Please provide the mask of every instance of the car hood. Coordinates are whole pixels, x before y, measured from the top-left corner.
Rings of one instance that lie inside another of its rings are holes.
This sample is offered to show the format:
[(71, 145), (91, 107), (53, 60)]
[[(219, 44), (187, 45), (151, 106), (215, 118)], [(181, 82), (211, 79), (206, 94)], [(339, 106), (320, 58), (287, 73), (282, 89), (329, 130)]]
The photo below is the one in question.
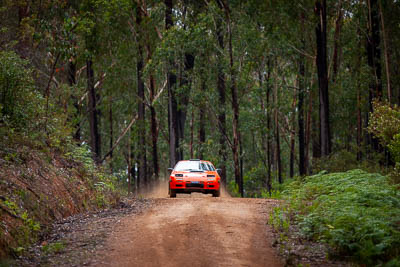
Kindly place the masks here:
[(187, 177), (200, 178), (205, 178), (207, 177), (207, 173), (204, 172), (204, 173), (187, 172), (185, 172), (187, 173), (183, 172), (182, 175), (183, 173), (183, 177)]

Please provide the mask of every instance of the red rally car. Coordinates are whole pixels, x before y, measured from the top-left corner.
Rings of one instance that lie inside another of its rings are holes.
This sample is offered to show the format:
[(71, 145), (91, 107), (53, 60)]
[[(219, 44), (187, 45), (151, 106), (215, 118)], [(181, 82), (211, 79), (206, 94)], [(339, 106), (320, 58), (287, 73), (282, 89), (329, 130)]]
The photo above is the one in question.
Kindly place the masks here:
[(173, 169), (169, 168), (171, 172), (169, 183), (169, 194), (171, 198), (176, 197), (176, 194), (179, 193), (189, 194), (193, 192), (200, 192), (204, 194), (212, 193), (214, 197), (220, 197), (220, 181), (221, 179), (218, 173), (219, 169), (215, 169), (215, 168), (211, 162), (197, 159), (192, 159), (190, 160), (183, 160), (178, 162)]

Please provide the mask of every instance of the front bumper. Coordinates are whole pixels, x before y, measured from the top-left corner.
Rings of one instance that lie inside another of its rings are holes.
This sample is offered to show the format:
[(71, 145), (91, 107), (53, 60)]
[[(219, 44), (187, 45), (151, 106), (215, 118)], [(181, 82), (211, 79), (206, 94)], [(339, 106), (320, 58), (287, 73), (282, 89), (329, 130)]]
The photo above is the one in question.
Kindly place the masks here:
[(169, 188), (177, 191), (178, 192), (184, 193), (199, 192), (206, 193), (216, 191), (218, 191), (220, 187), (220, 183), (217, 181), (184, 181), (186, 180), (178, 181), (170, 180), (169, 184)]

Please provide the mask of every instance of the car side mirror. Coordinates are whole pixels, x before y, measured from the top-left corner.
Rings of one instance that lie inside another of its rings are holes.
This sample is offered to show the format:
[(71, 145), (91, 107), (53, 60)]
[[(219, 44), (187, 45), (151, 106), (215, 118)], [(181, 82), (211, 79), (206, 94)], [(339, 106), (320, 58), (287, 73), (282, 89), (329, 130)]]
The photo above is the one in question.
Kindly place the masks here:
[(173, 168), (168, 168), (168, 171), (172, 172), (173, 170)]
[(220, 176), (222, 171), (221, 169), (216, 169), (217, 172)]

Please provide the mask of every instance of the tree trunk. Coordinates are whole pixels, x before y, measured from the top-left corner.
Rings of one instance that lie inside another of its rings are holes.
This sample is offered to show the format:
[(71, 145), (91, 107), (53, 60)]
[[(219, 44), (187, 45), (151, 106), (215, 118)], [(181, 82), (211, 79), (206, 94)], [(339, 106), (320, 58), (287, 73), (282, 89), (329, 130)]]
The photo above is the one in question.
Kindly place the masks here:
[[(175, 88), (177, 80), (176, 75), (172, 72), (168, 70), (167, 77), (168, 99), (168, 116), (169, 138), (169, 143), (170, 165), (173, 168), (179, 159), (179, 153), (178, 149), (179, 145), (179, 140), (177, 112), (177, 102), (175, 92)], [(164, 2), (166, 7), (165, 12), (165, 26), (167, 31), (173, 26), (172, 13), (173, 4), (172, 0), (165, 0)], [(171, 59), (169, 63), (169, 68), (173, 67), (174, 63)]]
[(243, 157), (243, 148), (240, 134), (239, 137), (239, 154), (240, 178), (240, 182), (241, 188), (240, 192), (242, 197), (244, 197), (244, 187), (243, 170), (244, 166)]
[[(11, 1), (13, 2), (17, 2), (18, 10), (18, 28), (19, 38), (18, 42), (15, 47), (18, 52), (19, 55), (23, 58), (28, 58), (31, 49), (30, 47), (28, 35), (25, 33), (26, 31), (22, 22), (31, 15), (31, 9), (30, 4), (31, 6), (31, 1)], [(4, 4), (4, 2), (2, 2), (2, 7)]]
[(146, 147), (146, 133), (145, 120), (144, 87), (144, 83), (142, 77), (143, 64), (143, 60), (140, 54), (137, 64), (137, 72), (138, 104), (138, 155), (139, 161), (138, 175), (140, 180), (144, 186), (147, 186), (147, 170)]
[[(217, 78), (217, 85), (219, 101), (218, 118), (219, 128), (221, 133), (219, 139), (219, 150), (218, 152), (220, 160), (221, 178), (223, 185), (226, 185), (227, 180), (226, 169), (227, 156), (226, 137), (227, 133), (226, 128), (226, 115), (225, 111), (226, 103), (226, 95), (225, 74), (223, 68), (223, 60), (225, 47), (224, 42), (224, 36), (222, 30), (222, 19), (218, 19), (216, 25), (216, 33), (220, 50), (222, 52), (218, 55)], [(224, 8), (219, 1), (217, 1), (220, 9)]]
[(113, 157), (113, 153), (112, 149), (113, 145), (113, 116), (112, 107), (112, 103), (113, 99), (111, 94), (109, 100), (109, 117), (110, 131), (109, 148), (111, 152), (110, 155), (110, 165), (111, 173), (113, 173), (113, 165), (112, 161)]
[(156, 180), (160, 179), (159, 178), (159, 172), (158, 153), (158, 146), (157, 148), (158, 140), (158, 133), (156, 115), (156, 111), (154, 107), (154, 103), (153, 103), (155, 95), (155, 82), (154, 78), (152, 74), (150, 74), (150, 101), (151, 105), (150, 106), (151, 124), (152, 146), (152, 152), (153, 168), (153, 172)]
[(193, 145), (194, 141), (194, 108), (192, 108), (191, 118), (190, 125), (190, 158), (193, 159), (194, 157)]
[(321, 158), (321, 150), (320, 139), (320, 135), (318, 131), (319, 127), (318, 128), (319, 122), (315, 113), (315, 111), (312, 117), (311, 124), (312, 148), (312, 157), (317, 159), (320, 158)]
[(99, 131), (99, 122), (97, 106), (97, 96), (95, 91), (94, 72), (92, 67), (93, 63), (91, 59), (86, 60), (87, 76), (87, 87), (89, 99), (89, 125), (90, 123), (91, 148), (95, 162), (99, 162), (101, 158), (101, 143)]
[[(149, 178), (151, 171), (154, 176), (155, 181), (159, 181), (159, 172), (158, 149), (158, 128), (156, 115), (156, 111), (154, 106), (155, 96), (155, 81), (154, 74), (152, 70), (150, 70), (149, 77), (149, 88), (150, 86), (149, 96), (150, 106), (149, 104), (150, 114), (150, 127), (152, 144), (151, 148), (152, 154), (152, 164), (153, 170), (149, 169), (148, 174)], [(146, 42), (147, 58), (147, 62), (151, 62), (153, 53), (151, 39), (147, 30), (144, 34), (146, 35)], [(142, 1), (142, 8), (147, 11), (146, 1)], [(145, 19), (149, 18), (148, 17), (148, 13), (144, 12)]]
[(134, 132), (129, 127), (129, 136), (130, 136), (128, 144), (129, 146), (129, 154), (128, 156), (130, 160), (130, 166), (131, 182), (130, 180), (131, 184), (133, 179), (134, 184), (134, 188), (133, 188), (136, 193), (139, 191), (139, 185), (140, 181), (138, 176), (137, 173), (136, 165), (137, 159), (137, 155), (135, 155), (135, 149), (136, 151), (134, 139), (135, 140)]
[[(369, 30), (369, 37), (367, 41), (368, 64), (371, 69), (374, 79), (374, 80), (370, 85), (370, 89), (371, 99), (375, 98), (382, 99), (381, 69), (381, 65), (380, 58), (381, 54), (380, 47), (380, 32), (379, 17), (377, 0), (367, 0), (369, 13)], [(370, 103), (370, 109), (372, 112), (372, 103)]]
[[(268, 167), (267, 158), (267, 137), (266, 139), (267, 134), (267, 130), (265, 126), (264, 120), (262, 120), (262, 126), (260, 129), (261, 147), (262, 147), (260, 155), (262, 159), (263, 164), (267, 170)], [(260, 100), (260, 109), (263, 114), (266, 115), (266, 109), (264, 101), (264, 95), (265, 94), (261, 93)], [(261, 72), (261, 71), (258, 72), (259, 80), (259, 85), (263, 93), (263, 76)], [(252, 133), (253, 145), (253, 150), (256, 151), (256, 145), (253, 144), (257, 141), (253, 140), (255, 139), (254, 133)], [(257, 159), (257, 154), (255, 153), (254, 152), (254, 157), (255, 163)]]
[(169, 145), (170, 163), (170, 167), (174, 167), (178, 160), (178, 147), (179, 143), (177, 129), (177, 105), (174, 92), (174, 88), (176, 84), (176, 75), (170, 72), (168, 75), (167, 88), (168, 86), (168, 100), (169, 134)]
[(30, 11), (30, 7), (29, 2), (31, 1), (21, 1), (18, 5), (18, 27), (22, 28), (22, 21), (29, 16)]
[[(357, 69), (357, 121), (357, 141), (356, 139), (357, 145), (357, 161), (361, 161), (363, 156), (362, 153), (363, 131), (362, 119), (361, 100), (361, 69), (362, 54), (361, 49), (361, 43), (359, 40), (357, 49), (358, 48)], [(361, 39), (361, 35), (360, 30), (357, 31), (359, 39), (360, 41)]]
[[(299, 89), (298, 102), (298, 132), (299, 154), (299, 175), (302, 176), (306, 174), (305, 167), (305, 147), (304, 126), (304, 89), (303, 85), (300, 85)], [(301, 79), (299, 84), (303, 83), (304, 76), (304, 71), (303, 74), (300, 74), (301, 78), (299, 79)], [(300, 69), (302, 68), (300, 65)], [(300, 73), (302, 73), (301, 69)], [(303, 67), (304, 69), (304, 64)]]
[(290, 128), (291, 126), (290, 133), (290, 158), (289, 175), (292, 179), (294, 175), (294, 171), (295, 151), (295, 134), (296, 130), (295, 121), (296, 117), (295, 116), (296, 112), (297, 96), (298, 92), (294, 91), (293, 96), (292, 111), (292, 115), (290, 119)]
[(275, 81), (274, 87), (275, 109), (274, 113), (275, 125), (275, 132), (276, 152), (276, 158), (278, 181), (280, 184), (283, 183), (282, 174), (281, 158), (280, 143), (279, 121), (278, 118), (278, 86)]
[[(371, 113), (373, 109), (372, 103), (375, 98), (381, 101), (382, 97), (381, 68), (380, 55), (381, 57), (380, 44), (380, 31), (379, 18), (378, 5), (377, 0), (367, 0), (368, 8), (368, 33), (367, 44), (368, 64), (370, 68), (373, 79), (370, 83), (369, 90), (369, 109)], [(375, 151), (379, 151), (383, 149), (380, 147), (377, 139), (371, 134), (369, 134), (368, 142), (370, 143)], [(368, 116), (366, 123), (368, 126)]]
[(234, 162), (234, 166), (235, 180), (239, 187), (239, 191), (242, 197), (244, 196), (243, 182), (241, 178), (239, 149), (240, 151), (240, 141), (239, 118), (239, 113), (238, 92), (236, 82), (236, 74), (234, 70), (233, 52), (232, 43), (232, 33), (230, 17), (230, 12), (228, 6), (225, 6), (226, 15), (228, 22), (228, 44), (230, 64), (231, 88), (232, 101), (233, 119), (233, 125), (232, 123), (233, 131), (233, 141), (232, 150)]
[[(270, 132), (271, 126), (271, 122), (270, 118), (271, 118), (270, 96), (271, 89), (270, 82), (271, 66), (269, 58), (267, 61), (267, 72), (264, 76), (266, 82), (265, 87), (266, 88), (265, 93), (266, 101), (264, 105), (264, 94), (261, 95), (260, 103), (261, 109), (264, 113), (266, 118), (266, 128), (263, 128), (261, 132), (262, 152), (265, 157), (263, 155), (263, 162), (265, 166), (267, 173), (265, 182), (269, 195), (271, 195), (272, 186), (271, 185), (271, 139)], [(260, 88), (263, 88), (263, 76), (260, 70), (259, 75)]]
[[(397, 89), (398, 93), (397, 100), (397, 105), (400, 106), (400, 86), (398, 85), (397, 84), (398, 91)], [(399, 67), (398, 65), (397, 68)]]
[(270, 101), (271, 87), (270, 82), (271, 66), (270, 61), (269, 59), (267, 65), (268, 67), (266, 83), (267, 82), (266, 102), (267, 110), (267, 167), (268, 165), (267, 174), (267, 179), (266, 184), (270, 195), (271, 195), (272, 189), (272, 179), (271, 174), (272, 160), (272, 154), (271, 127), (271, 113), (272, 109), (270, 106)]
[(294, 174), (294, 169), (295, 151), (295, 138), (294, 131), (295, 130), (291, 131), (290, 140), (290, 152), (289, 173), (289, 177), (292, 178), (293, 178)]
[[(168, 81), (167, 83), (169, 95), (169, 121), (170, 143), (170, 164), (173, 166), (178, 161), (183, 159), (183, 149), (181, 144), (184, 139), (184, 133), (186, 117), (186, 111), (188, 103), (188, 93), (184, 93), (180, 95), (177, 95), (175, 90), (176, 80), (176, 75), (171, 72), (168, 72)], [(189, 71), (193, 69), (194, 65), (194, 56), (189, 53), (185, 53), (184, 70), (184, 74), (181, 81), (181, 87), (188, 86), (190, 89)], [(164, 2), (166, 6), (165, 15), (165, 20), (166, 30), (170, 29), (173, 25), (172, 16), (172, 12), (173, 4), (172, 0), (165, 0)], [(173, 61), (169, 62), (170, 67), (174, 65)]]
[[(145, 186), (147, 186), (147, 170), (146, 147), (146, 138), (145, 115), (145, 102), (143, 74), (143, 48), (141, 42), (139, 36), (137, 42), (138, 46), (138, 56), (137, 60), (136, 69), (138, 97), (138, 144), (138, 177), (140, 182)], [(137, 32), (138, 36), (142, 35), (140, 30), (142, 18), (142, 12), (140, 7), (136, 7), (136, 20)], [(143, 187), (140, 183), (138, 187)]]
[[(269, 152), (270, 154), (269, 141), (269, 87), (268, 82), (266, 85), (266, 105), (265, 107), (264, 100), (264, 94), (261, 94), (260, 103), (261, 107), (261, 111), (265, 114), (267, 122), (262, 129), (260, 133), (261, 134), (262, 154), (263, 163), (267, 171), (267, 174), (265, 182), (265, 187), (267, 187), (267, 189), (270, 196), (271, 194), (271, 173), (270, 169), (271, 169)], [(263, 77), (261, 71), (259, 73), (259, 77), (260, 87), (263, 88)]]
[[(185, 125), (187, 112), (187, 107), (189, 102), (189, 98), (190, 92), (186, 92), (178, 95), (177, 99), (179, 104), (179, 108), (177, 110), (177, 122), (178, 144), (178, 156), (177, 160), (183, 160), (183, 147), (180, 145), (183, 143), (185, 135), (184, 134)], [(184, 68), (184, 72), (181, 79), (180, 84), (180, 88), (188, 87), (190, 91), (191, 85), (190, 72), (194, 67), (194, 61), (195, 59), (193, 55), (189, 53), (185, 53)]]
[(340, 0), (338, 2), (338, 14), (335, 23), (334, 43), (333, 57), (332, 59), (333, 63), (333, 67), (332, 82), (335, 83), (338, 70), (338, 56), (339, 44), (341, 28), (342, 12), (342, 1)]
[[(126, 158), (127, 163), (128, 167), (128, 194), (131, 193), (132, 175), (132, 170), (133, 154), (131, 150), (131, 138), (129, 138), (128, 141), (128, 154)], [(130, 137), (130, 134), (129, 135)]]
[(357, 92), (357, 160), (360, 161), (362, 160), (362, 151), (361, 147), (362, 143), (362, 125), (361, 106), (361, 94), (360, 85), (358, 81)]
[(320, 129), (321, 151), (321, 156), (328, 156), (331, 151), (331, 138), (330, 134), (329, 111), (329, 99), (328, 84), (327, 61), (327, 42), (326, 35), (327, 37), (326, 14), (326, 0), (317, 0), (315, 3), (315, 13), (318, 19), (318, 23), (316, 28), (317, 52), (316, 62), (318, 74), (320, 107), (319, 114), (320, 112)]
[[(304, 102), (305, 80), (305, 57), (301, 53), (299, 60), (299, 78), (298, 103), (297, 107), (298, 117), (298, 133), (299, 155), (299, 175), (302, 176), (306, 174), (305, 167), (305, 152), (304, 123)], [(305, 46), (304, 34), (302, 34), (301, 41), (303, 50)], [(304, 26), (304, 12), (301, 15), (301, 25)]]
[(305, 136), (305, 157), (304, 162), (305, 166), (304, 168), (305, 174), (309, 174), (310, 156), (309, 157), (310, 150), (311, 130), (312, 113), (313, 103), (313, 98), (312, 91), (310, 90), (308, 99), (308, 107), (306, 123)]
[(381, 22), (382, 32), (382, 37), (384, 45), (385, 68), (386, 70), (387, 88), (388, 102), (391, 103), (392, 101), (392, 91), (390, 75), (390, 65), (389, 60), (390, 56), (389, 54), (388, 43), (386, 35), (384, 20), (382, 4), (381, 0), (377, 0), (379, 1), (379, 6)]
[[(199, 159), (203, 159), (203, 145), (205, 142), (205, 117), (204, 108), (200, 107), (199, 112), (199, 155)], [(203, 94), (205, 94), (206, 88), (205, 89), (206, 83), (204, 79), (202, 82), (201, 90)]]
[[(73, 136), (74, 140), (75, 140), (79, 143), (80, 143), (81, 137), (81, 129), (79, 116), (80, 116), (81, 109), (79, 103), (79, 98), (77, 95), (73, 94), (73, 99), (74, 103), (73, 104), (75, 108), (75, 117), (77, 121), (74, 127), (75, 128), (75, 132)], [(75, 85), (76, 87), (76, 63), (71, 59), (68, 63), (68, 83), (72, 88), (73, 86), (72, 90), (74, 91), (76, 90)]]

